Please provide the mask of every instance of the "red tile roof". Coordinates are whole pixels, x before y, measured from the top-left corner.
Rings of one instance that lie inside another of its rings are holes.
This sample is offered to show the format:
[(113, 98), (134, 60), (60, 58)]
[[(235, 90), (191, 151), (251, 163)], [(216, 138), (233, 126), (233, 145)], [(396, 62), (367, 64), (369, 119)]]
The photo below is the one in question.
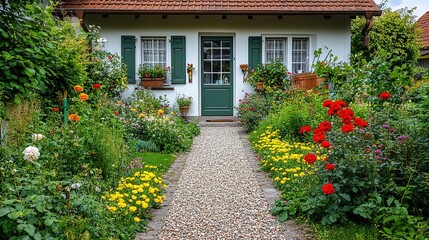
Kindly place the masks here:
[(418, 19), (417, 23), (419, 27), (420, 29), (421, 27), (422, 33), (420, 39), (420, 40), (423, 44), (425, 47), (429, 47), (429, 11), (423, 15), (423, 16)]
[(374, 0), (63, 0), (62, 8), (67, 11), (81, 11), (95, 13), (137, 13), (168, 14), (271, 14), (275, 15), (279, 14), (283, 15), (302, 14), (333, 14), (356, 15), (363, 15), (366, 13), (370, 13), (374, 15), (381, 15), (381, 9), (375, 4)]

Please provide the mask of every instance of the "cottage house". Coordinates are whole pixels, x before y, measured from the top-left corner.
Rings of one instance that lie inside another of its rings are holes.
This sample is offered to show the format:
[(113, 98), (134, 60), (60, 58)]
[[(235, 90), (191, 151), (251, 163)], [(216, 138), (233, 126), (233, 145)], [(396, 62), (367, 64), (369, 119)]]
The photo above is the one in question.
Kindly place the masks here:
[(418, 19), (417, 23), (422, 32), (421, 34), (420, 41), (421, 42), (423, 46), (420, 51), (420, 57), (418, 60), (418, 66), (424, 67), (425, 68), (429, 68), (429, 12), (426, 12), (425, 14)]
[[(139, 84), (137, 69), (140, 64), (160, 64), (165, 67), (169, 66), (171, 71), (162, 87), (152, 89), (158, 95), (166, 95), (172, 104), (177, 93), (181, 92), (194, 98), (188, 116), (232, 116), (236, 114), (234, 108), (245, 93), (253, 90), (248, 83), (243, 82), (243, 73), (239, 65), (248, 64), (250, 69), (274, 59), (280, 59), (291, 73), (309, 72), (312, 63), (314, 50), (327, 47), (342, 61), (348, 61), (351, 47), (350, 21), (354, 16), (365, 16), (367, 23), (362, 33), (367, 35), (372, 23), (372, 17), (381, 15), (381, 9), (371, 0), (332, 0), (328, 1), (312, 0), (225, 0), (221, 1), (207, 0), (166, 0), (160, 1), (146, 0), (64, 0), (60, 6), (65, 12), (77, 16), (83, 26), (94, 25), (101, 26), (101, 36), (107, 39), (106, 50), (122, 55), (128, 67), (128, 78), (130, 85)], [(194, 68), (191, 80), (186, 70), (187, 64), (193, 64)]]

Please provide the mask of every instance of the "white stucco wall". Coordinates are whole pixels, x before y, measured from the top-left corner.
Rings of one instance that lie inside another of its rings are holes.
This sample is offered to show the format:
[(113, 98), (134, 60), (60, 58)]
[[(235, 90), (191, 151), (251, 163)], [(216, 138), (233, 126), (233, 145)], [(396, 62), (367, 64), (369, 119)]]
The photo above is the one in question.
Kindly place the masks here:
[[(186, 63), (193, 63), (195, 67), (192, 83), (180, 84), (174, 84), (174, 91), (168, 90), (154, 90), (155, 95), (166, 95), (171, 103), (175, 103), (176, 92), (182, 92), (194, 98), (188, 116), (201, 116), (201, 99), (199, 95), (201, 90), (200, 75), (201, 71), (200, 36), (233, 36), (234, 42), (233, 50), (234, 88), (234, 106), (238, 105), (240, 99), (244, 97), (245, 92), (249, 92), (253, 90), (247, 83), (243, 83), (243, 75), (239, 67), (240, 64), (248, 63), (248, 36), (283, 36), (310, 37), (310, 64), (312, 63), (314, 50), (326, 47), (332, 49), (332, 53), (338, 57), (340, 61), (348, 61), (351, 47), (350, 20), (349, 16), (334, 16), (330, 19), (326, 19), (321, 16), (283, 16), (282, 20), (274, 16), (253, 16), (252, 20), (245, 16), (227, 16), (227, 19), (221, 19), (221, 16), (210, 16), (202, 15), (196, 20), (194, 16), (180, 15), (169, 15), (164, 19), (158, 15), (142, 15), (137, 18), (133, 15), (109, 15), (105, 17), (99, 14), (85, 16), (85, 25), (96, 25), (101, 26), (100, 35), (108, 40), (105, 46), (108, 51), (121, 54), (121, 36), (126, 35), (136, 36), (136, 70), (141, 61), (141, 36), (167, 37), (167, 66), (171, 61), (170, 44), (169, 40), (171, 36), (179, 35), (186, 36)], [(289, 64), (288, 69), (292, 69)]]

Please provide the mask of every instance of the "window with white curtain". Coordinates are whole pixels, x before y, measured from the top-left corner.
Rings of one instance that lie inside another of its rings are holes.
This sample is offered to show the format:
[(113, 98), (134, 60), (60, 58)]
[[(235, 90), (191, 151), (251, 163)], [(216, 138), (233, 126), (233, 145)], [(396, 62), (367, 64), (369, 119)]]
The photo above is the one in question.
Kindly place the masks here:
[(263, 62), (268, 63), (273, 60), (280, 60), (293, 74), (300, 73), (309, 72), (310, 45), (310, 37), (299, 37), (289, 36), (285, 35), (280, 37), (270, 37), (268, 36), (264, 38), (264, 57)]
[(150, 64), (152, 65), (161, 64), (163, 68), (167, 67), (167, 49), (166, 38), (164, 37), (142, 37), (141, 41), (142, 47), (141, 46), (142, 52), (141, 63), (144, 64)]

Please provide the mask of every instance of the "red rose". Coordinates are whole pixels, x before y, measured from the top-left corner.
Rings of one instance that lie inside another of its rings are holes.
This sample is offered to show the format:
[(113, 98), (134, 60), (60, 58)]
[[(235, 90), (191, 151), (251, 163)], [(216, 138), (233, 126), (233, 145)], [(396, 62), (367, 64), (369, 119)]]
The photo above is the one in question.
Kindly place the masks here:
[(351, 124), (352, 120), (353, 120), (352, 116), (346, 115), (348, 116), (344, 116), (340, 119), (342, 119), (342, 123), (345, 124)]
[(353, 124), (344, 124), (341, 129), (344, 133), (353, 132), (354, 128)]
[(318, 129), (322, 130), (322, 132), (326, 132), (330, 130), (332, 127), (331, 123), (328, 121), (324, 121), (320, 123), (318, 127)]
[(331, 143), (327, 141), (323, 141), (322, 143), (321, 141), (321, 147), (325, 148), (329, 148), (333, 145)]
[(311, 131), (313, 129), (309, 126), (304, 126), (300, 128), (299, 133), (300, 134), (306, 133)]
[(361, 118), (355, 118), (354, 121), (354, 125), (358, 126), (359, 127), (368, 127), (368, 122), (367, 122)]
[(390, 93), (388, 92), (382, 92), (379, 96), (382, 101), (384, 101), (392, 97)]
[(328, 183), (324, 184), (322, 188), (322, 193), (323, 191), (324, 195), (328, 195), (336, 193), (335, 192), (335, 188), (334, 188), (332, 183)]
[(54, 107), (52, 110), (55, 112), (59, 112), (61, 110), (57, 107)]
[(311, 153), (307, 154), (304, 158), (304, 160), (309, 164), (315, 164), (313, 163), (317, 160), (317, 156)]
[(340, 105), (342, 107), (346, 107), (347, 105), (347, 103), (341, 100), (337, 100), (336, 103)]
[(325, 136), (323, 133), (317, 133), (319, 134), (315, 134), (313, 137), (313, 141), (320, 143), (324, 141), (326, 137)]
[(330, 105), (330, 109), (334, 112), (336, 113), (337, 112), (341, 109), (342, 109), (342, 106), (337, 102), (332, 102)]
[(100, 89), (101, 85), (99, 83), (95, 83), (93, 86), (93, 88), (97, 90)]
[(323, 106), (325, 107), (329, 107), (331, 105), (332, 101), (333, 100), (326, 100), (323, 102)]
[(350, 108), (344, 108), (346, 109), (342, 109), (338, 111), (338, 115), (341, 119), (342, 118), (346, 116), (350, 116), (353, 117), (354, 115), (353, 109), (352, 111)]
[(329, 164), (325, 164), (325, 169), (329, 171), (330, 171), (334, 170), (336, 165), (331, 163), (327, 163)]

